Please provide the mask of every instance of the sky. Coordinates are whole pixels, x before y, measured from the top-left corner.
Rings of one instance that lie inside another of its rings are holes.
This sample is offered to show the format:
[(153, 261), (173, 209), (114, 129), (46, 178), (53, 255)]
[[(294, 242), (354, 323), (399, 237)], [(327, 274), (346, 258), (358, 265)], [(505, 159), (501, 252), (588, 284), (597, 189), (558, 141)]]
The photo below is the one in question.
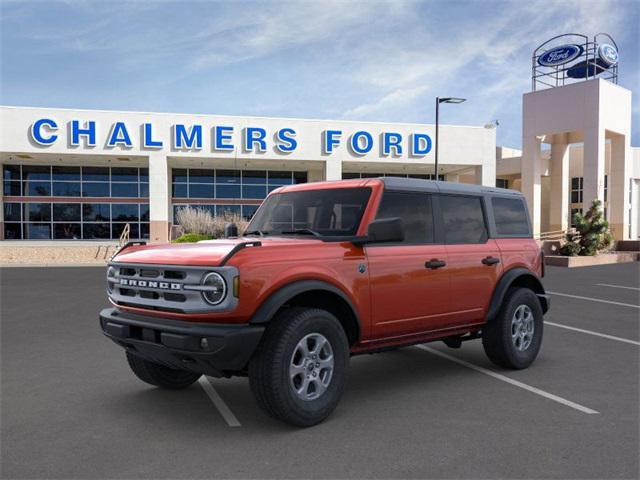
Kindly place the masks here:
[(461, 105), (442, 105), (440, 119), (443, 124), (484, 125), (498, 119), (497, 144), (520, 148), (522, 95), (531, 90), (531, 53), (538, 45), (557, 34), (573, 32), (592, 36), (600, 31), (611, 34), (620, 47), (619, 83), (634, 92), (632, 145), (640, 147), (640, 0), (570, 0), (374, 1), (140, 1), (82, 0), (50, 1), (0, 0), (0, 105), (91, 109), (421, 123), (434, 123), (434, 97), (458, 96), (469, 99)]

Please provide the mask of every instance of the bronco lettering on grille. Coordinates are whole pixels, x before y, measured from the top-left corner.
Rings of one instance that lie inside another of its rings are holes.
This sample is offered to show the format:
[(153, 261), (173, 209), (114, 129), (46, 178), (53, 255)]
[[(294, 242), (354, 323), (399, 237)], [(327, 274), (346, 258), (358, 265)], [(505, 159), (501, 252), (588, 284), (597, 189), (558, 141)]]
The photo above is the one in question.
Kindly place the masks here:
[(125, 286), (137, 287), (146, 288), (163, 289), (174, 290), (180, 290), (183, 286), (179, 283), (163, 282), (142, 280), (130, 279), (120, 279), (120, 285)]

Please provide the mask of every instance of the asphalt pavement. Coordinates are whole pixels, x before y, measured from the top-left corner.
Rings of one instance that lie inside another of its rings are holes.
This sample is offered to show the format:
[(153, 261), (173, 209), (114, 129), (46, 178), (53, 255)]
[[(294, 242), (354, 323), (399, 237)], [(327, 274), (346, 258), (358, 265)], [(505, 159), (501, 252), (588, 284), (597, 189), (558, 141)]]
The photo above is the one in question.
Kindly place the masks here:
[(548, 267), (544, 285), (552, 294), (552, 309), (545, 317), (544, 343), (538, 359), (529, 369), (518, 371), (501, 370), (486, 359), (480, 341), (466, 342), (461, 349), (449, 349), (440, 342), (352, 359), (348, 387), (335, 413), (325, 423), (309, 429), (296, 429), (267, 418), (254, 403), (246, 378), (208, 379), (180, 392), (164, 391), (141, 383), (129, 370), (122, 350), (100, 334), (97, 315), (107, 304), (103, 268), (0, 268), (1, 402), (0, 445), (2, 478), (469, 478), (639, 478), (640, 268), (637, 263), (573, 269)]

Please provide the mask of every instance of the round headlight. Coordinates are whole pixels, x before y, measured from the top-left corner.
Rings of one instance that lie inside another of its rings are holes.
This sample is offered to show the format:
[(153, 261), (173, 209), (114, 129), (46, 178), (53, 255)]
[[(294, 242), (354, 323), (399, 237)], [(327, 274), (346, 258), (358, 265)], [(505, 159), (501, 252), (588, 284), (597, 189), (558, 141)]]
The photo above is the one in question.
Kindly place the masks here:
[(116, 274), (116, 269), (113, 267), (109, 267), (107, 271), (107, 288), (110, 294), (111, 293), (113, 292), (114, 283), (116, 282), (115, 276)]
[(213, 272), (207, 274), (203, 277), (202, 284), (207, 289), (202, 291), (202, 295), (206, 302), (212, 305), (216, 305), (222, 302), (226, 295), (227, 286), (224, 279), (220, 274)]

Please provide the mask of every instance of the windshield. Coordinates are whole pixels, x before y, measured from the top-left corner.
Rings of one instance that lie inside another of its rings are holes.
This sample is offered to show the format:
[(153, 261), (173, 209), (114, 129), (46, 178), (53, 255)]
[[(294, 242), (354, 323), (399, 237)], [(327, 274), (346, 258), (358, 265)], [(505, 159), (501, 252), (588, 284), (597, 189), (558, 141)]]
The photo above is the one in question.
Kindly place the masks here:
[(304, 234), (309, 234), (317, 236), (354, 236), (357, 231), (363, 214), (368, 202), (371, 192), (371, 188), (336, 188), (332, 189), (308, 190), (275, 194), (268, 197), (253, 218), (246, 230), (245, 235)]

